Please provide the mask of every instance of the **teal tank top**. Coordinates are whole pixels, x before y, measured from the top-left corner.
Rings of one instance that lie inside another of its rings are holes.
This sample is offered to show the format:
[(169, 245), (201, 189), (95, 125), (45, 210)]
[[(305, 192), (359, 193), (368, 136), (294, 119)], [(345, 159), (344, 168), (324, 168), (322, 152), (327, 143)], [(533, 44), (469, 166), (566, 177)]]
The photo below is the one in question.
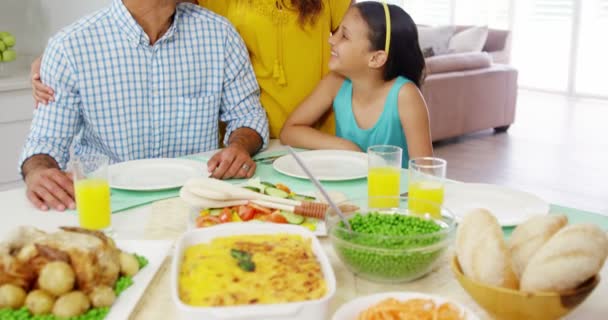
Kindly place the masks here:
[(390, 90), (385, 102), (384, 108), (379, 118), (374, 126), (368, 129), (361, 129), (357, 123), (352, 108), (352, 83), (348, 78), (344, 81), (333, 103), (333, 108), (335, 113), (336, 125), (336, 135), (345, 139), (352, 141), (360, 147), (362, 151), (366, 152), (368, 147), (374, 145), (391, 145), (403, 148), (402, 163), (402, 167), (407, 169), (409, 157), (406, 139), (402, 125), (399, 117), (398, 106), (398, 96), (400, 88), (405, 84), (412, 81), (403, 77), (398, 77)]

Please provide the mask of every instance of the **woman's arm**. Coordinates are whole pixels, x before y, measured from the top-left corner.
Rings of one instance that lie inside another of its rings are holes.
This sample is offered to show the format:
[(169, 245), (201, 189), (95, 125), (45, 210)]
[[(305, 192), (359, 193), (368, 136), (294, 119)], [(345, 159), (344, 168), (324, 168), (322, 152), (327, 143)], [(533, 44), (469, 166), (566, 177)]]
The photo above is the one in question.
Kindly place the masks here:
[(310, 149), (343, 149), (360, 151), (357, 145), (350, 141), (316, 130), (313, 126), (332, 106), (333, 101), (343, 82), (344, 78), (332, 73), (330, 73), (322, 79), (314, 90), (291, 114), (284, 124), (280, 134), (280, 139), (283, 144), (287, 144), (296, 147)]
[(54, 101), (54, 91), (49, 87), (43, 84), (40, 77), (41, 57), (40, 56), (34, 60), (31, 65), (31, 69), (30, 74), (34, 100), (35, 100), (34, 106), (36, 109), (39, 103), (46, 105)]
[(428, 112), (426, 104), (420, 91), (413, 83), (409, 82), (403, 86), (400, 90), (398, 98), (400, 120), (407, 140), (409, 158), (429, 156), (433, 156), (433, 150), (430, 131)]

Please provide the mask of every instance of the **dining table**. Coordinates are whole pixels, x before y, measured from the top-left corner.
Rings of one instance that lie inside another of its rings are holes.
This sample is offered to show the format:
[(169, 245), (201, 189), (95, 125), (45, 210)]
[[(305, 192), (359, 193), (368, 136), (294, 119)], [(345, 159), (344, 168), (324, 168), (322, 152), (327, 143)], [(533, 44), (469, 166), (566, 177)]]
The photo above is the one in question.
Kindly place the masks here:
[[(328, 237), (318, 237), (329, 258), (336, 277), (336, 293), (331, 302), (327, 320), (331, 317), (339, 307), (349, 301), (358, 297), (381, 292), (416, 292), (436, 295), (456, 301), (470, 309), (481, 319), (492, 319), (465, 291), (454, 277), (449, 263), (454, 251), (453, 247), (449, 248), (436, 268), (424, 277), (405, 283), (377, 283), (360, 278), (349, 271), (341, 262), (334, 252)], [(178, 197), (178, 191), (174, 189), (173, 193), (158, 193), (156, 198), (145, 192), (134, 193), (129, 195), (132, 205), (120, 203), (112, 216), (112, 225), (115, 240), (165, 240), (174, 242), (191, 227), (190, 219), (193, 210)], [(75, 212), (40, 211), (29, 202), (23, 187), (0, 192), (0, 238), (19, 226), (32, 226), (51, 232), (61, 226), (78, 226), (78, 218)], [(169, 253), (127, 319), (179, 319), (178, 313), (171, 296), (171, 263), (173, 252), (169, 249)], [(604, 265), (599, 285), (583, 303), (565, 318), (567, 319), (608, 319), (608, 266)], [(276, 140), (272, 140), (268, 148), (256, 157), (260, 159), (255, 176), (261, 179), (279, 179), (287, 185), (295, 184), (298, 191), (308, 192), (316, 190), (310, 181), (284, 176), (274, 171), (270, 162), (262, 159), (275, 155), (287, 154), (287, 149)], [(589, 222), (599, 225), (604, 231), (608, 230), (608, 217), (598, 214), (552, 204), (549, 213), (566, 213), (571, 223)], [(361, 181), (323, 184), (336, 191), (342, 190), (350, 196), (357, 193), (365, 195), (367, 191), (365, 178)], [(202, 166), (217, 150), (187, 157), (200, 161)], [(407, 184), (402, 183), (402, 191), (406, 191)], [(405, 169), (401, 177), (408, 177)], [(506, 233), (510, 232), (512, 228), (506, 228)], [(137, 198), (147, 200), (137, 202)]]

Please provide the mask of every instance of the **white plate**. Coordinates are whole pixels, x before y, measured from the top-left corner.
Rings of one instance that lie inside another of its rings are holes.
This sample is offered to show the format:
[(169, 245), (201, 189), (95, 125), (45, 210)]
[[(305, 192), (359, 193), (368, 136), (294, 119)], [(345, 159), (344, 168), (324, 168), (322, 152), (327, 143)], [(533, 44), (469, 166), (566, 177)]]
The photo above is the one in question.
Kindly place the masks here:
[(137, 254), (145, 257), (149, 263), (138, 273), (133, 278), (133, 284), (120, 295), (117, 299), (104, 320), (120, 320), (128, 318), (142, 296), (147, 287), (152, 280), (164, 261), (172, 245), (172, 241), (141, 240), (117, 240), (117, 247), (124, 251)]
[(479, 319), (473, 312), (462, 305), (456, 302), (437, 296), (413, 292), (388, 292), (386, 293), (380, 293), (357, 298), (346, 303), (341, 306), (332, 317), (332, 320), (353, 320), (357, 319), (359, 314), (370, 307), (388, 298), (394, 298), (401, 301), (418, 298), (429, 299), (433, 300), (436, 303), (443, 303), (448, 302), (461, 309), (465, 314), (465, 319), (470, 320), (477, 320)]
[(473, 209), (480, 208), (484, 208), (490, 211), (497, 219), (502, 226), (513, 226), (523, 222), (535, 215), (541, 215), (548, 214), (550, 209), (549, 204), (533, 194), (501, 186), (488, 184), (456, 183), (447, 183), (445, 186), (445, 192), (444, 205), (454, 213), (459, 221), (465, 215)]
[[(358, 179), (367, 177), (367, 154), (360, 152), (337, 150), (316, 150), (312, 151), (307, 151), (298, 153), (312, 173), (318, 180), (329, 181), (337, 181)], [(308, 179), (307, 175), (300, 167), (291, 155), (286, 155), (274, 161), (273, 165), (274, 169), (283, 174), (298, 178)]]
[(119, 189), (144, 191), (168, 189), (181, 187), (189, 178), (209, 175), (204, 164), (193, 160), (181, 159), (158, 158), (156, 159), (146, 159), (130, 161), (114, 164), (109, 167), (110, 185), (112, 188)]

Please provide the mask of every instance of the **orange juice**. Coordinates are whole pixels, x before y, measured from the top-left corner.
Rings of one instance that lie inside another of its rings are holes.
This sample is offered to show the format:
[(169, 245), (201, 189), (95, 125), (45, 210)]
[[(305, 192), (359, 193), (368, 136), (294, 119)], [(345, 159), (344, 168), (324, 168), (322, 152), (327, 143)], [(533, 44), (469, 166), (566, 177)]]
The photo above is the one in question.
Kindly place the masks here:
[(96, 230), (110, 227), (111, 216), (110, 201), (110, 189), (108, 181), (104, 179), (89, 178), (91, 179), (80, 180), (75, 182), (76, 204), (79, 217), (80, 226), (87, 229), (92, 229)]
[[(435, 181), (417, 181), (409, 184), (408, 191), (408, 208), (412, 213), (423, 214), (428, 213), (435, 218), (439, 218), (441, 215), (440, 206), (443, 202), (444, 196), (444, 187), (443, 183)], [(415, 201), (419, 199), (424, 201)]]
[[(370, 197), (369, 201), (368, 206), (374, 208), (384, 208), (399, 207), (400, 175), (400, 168), (390, 167), (375, 167), (368, 170), (368, 196)], [(377, 199), (372, 199), (371, 197), (383, 197), (381, 196), (396, 197), (394, 198), (389, 198), (385, 199), (381, 198)]]

